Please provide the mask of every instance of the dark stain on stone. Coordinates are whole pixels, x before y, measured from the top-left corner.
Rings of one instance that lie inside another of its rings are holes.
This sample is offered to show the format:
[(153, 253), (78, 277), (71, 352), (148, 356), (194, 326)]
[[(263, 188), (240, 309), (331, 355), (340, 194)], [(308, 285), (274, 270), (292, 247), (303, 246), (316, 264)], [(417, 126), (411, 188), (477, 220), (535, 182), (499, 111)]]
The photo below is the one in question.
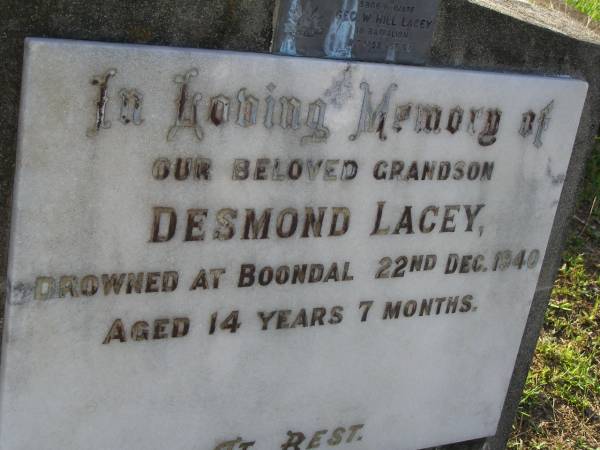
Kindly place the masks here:
[(552, 185), (558, 185), (563, 184), (566, 178), (565, 174), (553, 174), (551, 164), (551, 160), (549, 159), (547, 163), (546, 170), (546, 175), (551, 181)]
[(33, 300), (34, 290), (35, 289), (33, 284), (18, 282), (11, 286), (9, 282), (10, 298), (10, 304), (15, 305), (22, 305), (29, 302)]

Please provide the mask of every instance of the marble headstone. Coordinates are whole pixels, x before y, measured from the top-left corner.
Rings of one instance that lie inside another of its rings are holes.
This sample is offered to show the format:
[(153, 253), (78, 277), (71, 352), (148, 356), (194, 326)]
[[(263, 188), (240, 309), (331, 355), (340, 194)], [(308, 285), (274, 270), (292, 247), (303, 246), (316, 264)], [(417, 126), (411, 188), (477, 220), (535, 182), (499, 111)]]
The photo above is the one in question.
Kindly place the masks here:
[(8, 280), (9, 292), (2, 355), (0, 450), (12, 449), (303, 449), (326, 448), (410, 450), (494, 435), (539, 275), (588, 85), (574, 79), (408, 67), (214, 51), (32, 39), (26, 43)]
[(438, 0), (343, 0), (327, 1), (295, 0), (280, 0), (277, 7), (272, 51), (280, 54), (382, 62), (423, 64), (428, 58), (436, 20)]

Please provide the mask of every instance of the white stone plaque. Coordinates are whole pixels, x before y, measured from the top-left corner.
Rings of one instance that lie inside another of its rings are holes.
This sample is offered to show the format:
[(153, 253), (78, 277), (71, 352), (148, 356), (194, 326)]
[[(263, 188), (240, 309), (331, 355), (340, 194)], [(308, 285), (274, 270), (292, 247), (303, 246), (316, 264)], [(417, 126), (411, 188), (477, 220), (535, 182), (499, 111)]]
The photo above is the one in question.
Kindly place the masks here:
[(356, 63), (225, 52), (35, 39), (27, 41), (24, 69), (2, 371), (0, 449), (200, 449), (204, 450), (413, 449), (494, 435), (546, 248), (587, 89), (586, 83), (571, 79)]

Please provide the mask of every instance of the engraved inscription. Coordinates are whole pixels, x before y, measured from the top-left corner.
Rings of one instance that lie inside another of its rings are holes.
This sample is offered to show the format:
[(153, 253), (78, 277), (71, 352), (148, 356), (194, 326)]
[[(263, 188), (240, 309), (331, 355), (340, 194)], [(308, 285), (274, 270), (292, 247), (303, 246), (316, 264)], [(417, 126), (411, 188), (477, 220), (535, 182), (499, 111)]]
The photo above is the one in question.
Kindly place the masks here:
[(237, 124), (243, 127), (251, 126), (256, 124), (257, 110), (258, 110), (259, 100), (255, 97), (251, 95), (247, 94), (246, 90), (247, 89), (243, 88), (238, 92), (238, 96), (237, 96), (239, 104)]
[(143, 121), (141, 116), (143, 96), (137, 89), (122, 89), (119, 93), (121, 100), (120, 115), (119, 120), (125, 125), (132, 123), (135, 125), (140, 125)]
[(108, 90), (109, 80), (116, 75), (117, 71), (116, 69), (110, 69), (103, 74), (104, 75), (97, 76), (92, 79), (91, 84), (98, 87), (98, 97), (96, 103), (96, 112), (94, 125), (88, 129), (87, 134), (88, 137), (96, 136), (101, 129), (107, 129), (111, 127), (111, 122), (106, 119), (106, 110), (109, 99)]
[(478, 141), (481, 146), (490, 146), (496, 142), (496, 136), (499, 130), (501, 116), (502, 112), (497, 109), (488, 109), (486, 113), (486, 118), (484, 123), (484, 127), (480, 133), (479, 132)]
[[(364, 448), (418, 448), (488, 433), (502, 410), (504, 382), (510, 375), (540, 271), (566, 172), (578, 112), (585, 100), (585, 83), (565, 79), (242, 54), (230, 52), (55, 42), (33, 39), (24, 79), (36, 81), (25, 88), (20, 145), (7, 309), (11, 322), (5, 343), (10, 363), (4, 372), (13, 387), (3, 384), (2, 408), (16, 425), (32, 422), (27, 405), (35, 404), (37, 392), (65, 413), (61, 417), (44, 416), (44, 433), (14, 435), (26, 448), (119, 448), (119, 442), (137, 442), (139, 447), (168, 447), (172, 424), (163, 417), (180, 417), (181, 438), (187, 447), (218, 450)], [(333, 2), (281, 0), (295, 6), (289, 20), (287, 46), (302, 55), (308, 38), (317, 41), (324, 55), (356, 55), (366, 47), (392, 61), (415, 49), (414, 37), (434, 26), (423, 7), (429, 0), (353, 0)], [(107, 394), (124, 405), (141, 405), (144, 414), (126, 414), (132, 430), (102, 433)], [(64, 422), (84, 413), (90, 426), (64, 440)], [(458, 427), (429, 427), (424, 435), (420, 424), (442, 422), (452, 415)], [(385, 434), (387, 418), (396, 424), (399, 432)], [(480, 364), (481, 355), (493, 355), (494, 365)], [(484, 408), (490, 420), (468, 415)], [(48, 66), (59, 71), (46, 86)], [(247, 412), (258, 406), (263, 410), (249, 421)], [(4, 433), (0, 434), (0, 447), (11, 446)]]
[(398, 88), (395, 83), (389, 85), (384, 95), (382, 100), (374, 111), (371, 100), (372, 93), (367, 82), (362, 82), (359, 87), (363, 92), (363, 100), (356, 132), (349, 137), (352, 141), (357, 139), (362, 133), (369, 132), (369, 133), (377, 131), (380, 140), (385, 141), (387, 137), (384, 130), (392, 92)]
[(551, 117), (551, 114), (554, 107), (554, 101), (551, 101), (545, 108), (540, 111), (537, 130), (535, 134), (534, 145), (538, 148), (542, 147), (543, 143), (542, 138), (543, 133), (548, 129)]
[[(364, 80), (360, 84), (362, 99), (355, 130), (348, 138), (353, 142), (363, 134), (376, 134), (382, 143), (388, 139), (386, 128), (390, 128), (399, 134), (408, 128), (419, 134), (440, 134), (444, 131), (453, 136), (461, 131), (473, 136), (481, 147), (489, 147), (496, 143), (502, 124), (502, 111), (496, 107), (454, 105), (449, 107), (432, 103), (393, 102), (394, 93), (398, 90), (398, 83), (390, 83), (384, 91), (380, 102), (374, 106), (370, 84)], [(206, 113), (207, 121), (216, 127), (225, 127), (230, 121), (232, 97), (238, 105), (233, 124), (249, 130), (258, 124), (260, 115), (265, 129), (271, 129), (277, 124), (281, 130), (293, 133), (305, 127), (309, 131), (299, 136), (300, 145), (317, 145), (327, 142), (331, 132), (325, 121), (329, 103), (340, 109), (352, 95), (352, 68), (348, 64), (340, 79), (336, 79), (333, 85), (325, 91), (325, 98), (319, 98), (306, 104), (298, 96), (284, 95), (276, 98), (274, 93), (278, 86), (271, 82), (266, 86), (267, 94), (262, 100), (249, 92), (248, 88), (240, 88), (233, 96), (221, 93), (209, 97)], [(200, 122), (203, 93), (197, 91), (192, 93), (191, 81), (198, 76), (198, 69), (192, 69), (183, 74), (175, 75), (174, 82), (179, 85), (174, 123), (170, 127), (167, 134), (167, 141), (174, 141), (180, 129), (192, 129), (197, 140), (202, 142), (205, 132)], [(522, 114), (518, 132), (524, 139), (534, 134), (533, 144), (538, 148), (543, 146), (542, 136), (548, 129), (554, 105), (552, 100), (537, 114), (531, 110)], [(109, 80), (116, 75), (117, 69), (111, 69), (102, 76), (93, 78), (93, 84), (98, 85), (98, 95), (95, 126), (88, 130), (88, 137), (96, 136), (100, 130), (110, 128), (107, 110), (110, 97)], [(145, 122), (142, 117), (143, 95), (138, 89), (123, 88), (118, 91), (120, 99), (119, 121), (126, 125), (132, 123), (137, 126)], [(387, 118), (393, 112), (393, 121)]]
[(360, 441), (363, 439), (362, 432), (365, 424), (358, 424), (347, 427), (337, 427), (333, 429), (324, 429), (306, 434), (303, 432), (287, 431), (287, 439), (281, 446), (281, 450), (290, 450), (311, 449), (323, 447), (331, 447)]
[(536, 114), (530, 110), (522, 114), (522, 118), (521, 125), (519, 132), (520, 135), (524, 138), (528, 136), (533, 133), (533, 125), (535, 120)]
[(451, 109), (449, 115), (446, 129), (452, 134), (455, 134), (459, 130), (463, 120), (464, 110), (459, 106)]
[(236, 439), (225, 441), (217, 445), (213, 450), (237, 450), (235, 449), (244, 450), (249, 449), (253, 447), (256, 441), (244, 441), (241, 437), (237, 437)]
[(169, 129), (167, 135), (167, 140), (170, 141), (174, 140), (179, 130), (183, 128), (189, 128), (193, 129), (195, 137), (200, 141), (202, 141), (204, 134), (203, 130), (199, 121), (199, 104), (202, 98), (201, 93), (190, 93), (190, 80), (198, 76), (198, 69), (192, 69), (183, 74), (175, 75), (174, 82), (179, 85), (179, 93), (176, 102), (176, 109), (175, 122)]
[(403, 0), (340, 0), (333, 2), (309, 0), (283, 0), (279, 3), (278, 20), (275, 25), (273, 46), (275, 50), (283, 54), (325, 57), (340, 59), (356, 59), (376, 61), (423, 63), (426, 58), (434, 29), (438, 0), (421, 0), (417, 1)]
[(229, 121), (229, 117), (230, 99), (223, 95), (219, 95), (211, 98), (210, 105), (210, 112), (209, 119), (215, 126), (219, 126)]
[(438, 134), (441, 130), (440, 126), (442, 111), (440, 107), (435, 105), (417, 105), (417, 116), (415, 124), (415, 132), (419, 133), (421, 132)]
[(325, 115), (327, 104), (321, 99), (319, 99), (314, 102), (309, 104), (309, 112), (306, 121), (306, 125), (314, 132), (310, 135), (302, 137), (301, 142), (302, 144), (313, 143), (320, 143), (326, 141), (329, 135), (329, 129), (324, 124)]
[(533, 144), (536, 148), (540, 148), (544, 145), (542, 139), (544, 132), (548, 130), (550, 124), (552, 112), (554, 108), (554, 100), (552, 100), (537, 114), (531, 110), (522, 113), (520, 127), (518, 132), (523, 138), (527, 138), (534, 133), (534, 126), (535, 128), (535, 132)]

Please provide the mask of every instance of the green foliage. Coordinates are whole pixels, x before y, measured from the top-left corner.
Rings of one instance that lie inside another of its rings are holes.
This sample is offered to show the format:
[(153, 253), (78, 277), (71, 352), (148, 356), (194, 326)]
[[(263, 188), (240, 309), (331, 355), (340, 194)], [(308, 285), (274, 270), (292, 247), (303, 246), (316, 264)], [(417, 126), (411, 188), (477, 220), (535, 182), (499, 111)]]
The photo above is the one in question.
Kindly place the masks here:
[[(594, 204), (592, 218), (600, 221), (600, 146), (597, 145), (594, 150), (587, 163), (586, 170), (585, 180), (583, 184), (579, 201), (580, 205), (590, 205)], [(596, 199), (595, 205), (594, 203), (594, 199)]]
[[(581, 254), (574, 253), (573, 248), (564, 255), (564, 263), (559, 272), (559, 276), (555, 284), (545, 321), (544, 331), (537, 346), (535, 359), (528, 376), (519, 408), (520, 417), (518, 425), (526, 436), (525, 440), (518, 435), (511, 440), (510, 448), (518, 449), (541, 448), (561, 448), (596, 449), (598, 444), (582, 433), (581, 429), (569, 431), (561, 428), (560, 421), (588, 424), (588, 417), (596, 417), (600, 408), (600, 278), (600, 267), (586, 268), (586, 258)], [(598, 435), (592, 424), (590, 434)]]
[(587, 15), (593, 20), (600, 21), (600, 0), (566, 0), (568, 4), (572, 6)]
[(600, 358), (600, 338), (598, 334), (598, 312), (600, 305), (600, 277), (595, 278), (589, 274), (584, 265), (583, 255), (567, 255), (554, 290), (546, 318), (546, 331), (538, 343), (537, 350), (539, 369), (531, 372), (528, 377), (526, 390), (522, 402), (522, 406), (535, 407), (543, 403), (548, 396), (561, 400), (582, 412), (592, 405), (591, 400), (600, 397), (600, 368), (596, 366)]
[[(543, 449), (555, 449), (600, 450), (600, 138), (599, 143), (595, 148), (588, 164), (577, 210), (577, 219), (572, 221), (574, 226), (553, 291), (545, 319), (544, 328), (536, 349), (536, 353), (525, 386), (509, 447), (516, 450)], [(600, 21), (600, 0), (590, 1), (574, 1), (570, 4), (588, 4)]]
[(540, 371), (533, 373), (530, 381), (538, 391), (543, 390), (552, 397), (560, 399), (582, 412), (593, 404), (590, 399), (600, 393), (600, 385), (593, 369), (594, 361), (592, 355), (585, 355), (574, 345), (564, 345), (551, 339), (543, 339), (537, 349), (539, 355), (544, 362), (544, 366)]

